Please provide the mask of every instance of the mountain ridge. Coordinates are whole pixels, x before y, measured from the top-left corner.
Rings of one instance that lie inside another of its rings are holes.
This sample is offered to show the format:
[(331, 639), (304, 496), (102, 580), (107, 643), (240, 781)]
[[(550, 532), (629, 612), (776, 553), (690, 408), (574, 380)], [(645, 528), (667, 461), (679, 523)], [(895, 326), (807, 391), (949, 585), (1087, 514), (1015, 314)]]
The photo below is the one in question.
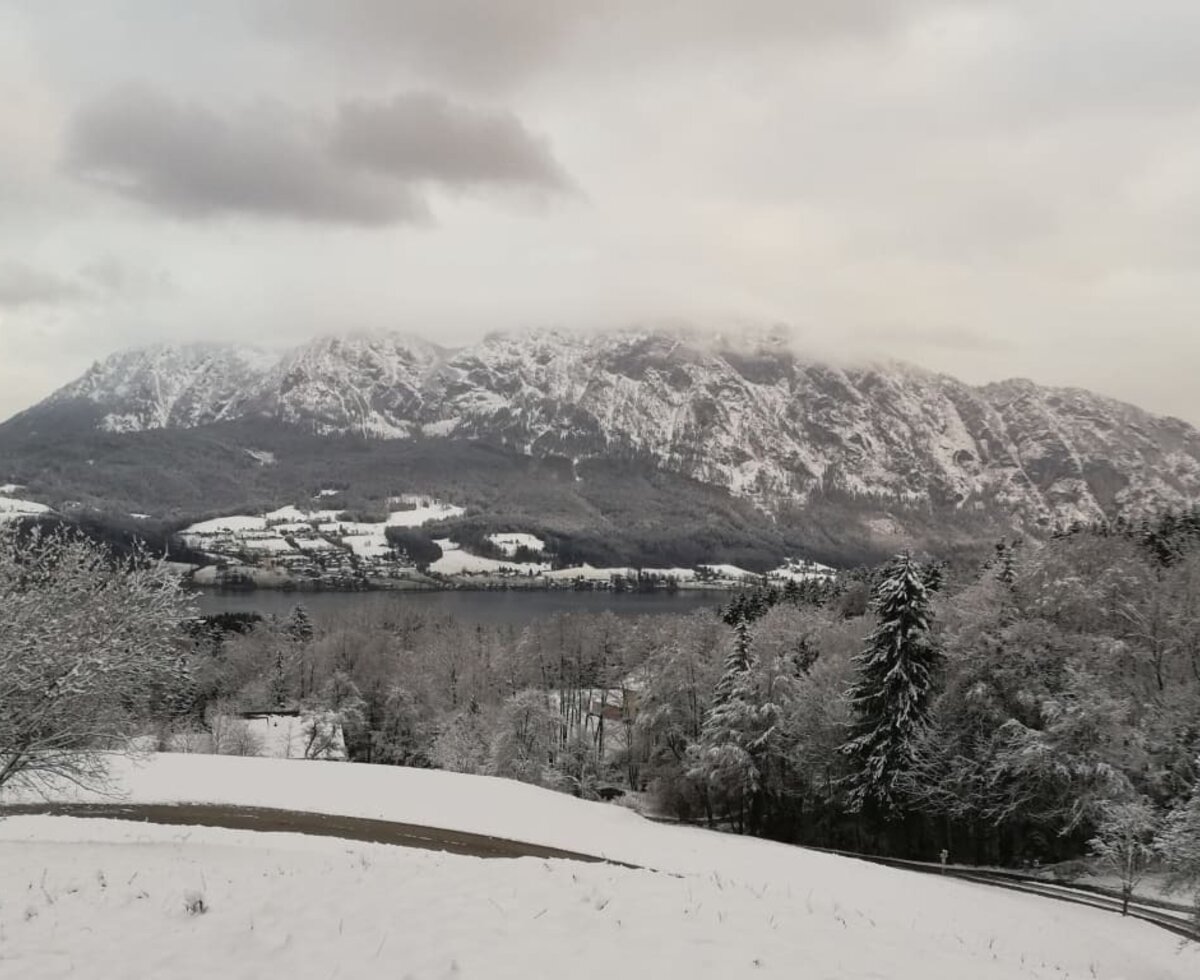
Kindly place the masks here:
[(642, 461), (744, 498), (775, 519), (825, 493), (956, 511), (1004, 512), (1015, 527), (1034, 531), (1200, 500), (1200, 433), (1187, 423), (1077, 388), (1042, 386), (1021, 378), (974, 386), (902, 361), (840, 366), (803, 357), (777, 332), (747, 332), (737, 338), (676, 329), (632, 329), (588, 334), (546, 330), (490, 335), (479, 343), (453, 349), (400, 333), (322, 338), (278, 354), (222, 344), (164, 345), (119, 352), (0, 428), (30, 432), (54, 412), (92, 414), (90, 425), (114, 434), (183, 429), (254, 420), (290, 425), (319, 436), (353, 435), (369, 440), (477, 440), (522, 455), (568, 463), (610, 458)]

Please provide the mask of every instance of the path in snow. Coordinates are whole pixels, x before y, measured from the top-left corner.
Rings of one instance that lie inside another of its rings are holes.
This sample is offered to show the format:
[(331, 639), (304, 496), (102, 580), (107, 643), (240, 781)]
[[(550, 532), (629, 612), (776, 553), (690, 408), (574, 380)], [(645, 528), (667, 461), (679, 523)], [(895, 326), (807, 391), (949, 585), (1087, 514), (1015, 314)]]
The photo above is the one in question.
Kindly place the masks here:
[(400, 822), (263, 807), (245, 807), (202, 804), (162, 804), (43, 803), (0, 806), (0, 817), (40, 815), (114, 819), (174, 826), (197, 826), (239, 830), (294, 833), (416, 848), (484, 858), (511, 858), (528, 857), (564, 859), (593, 863), (617, 864), (631, 869), (637, 866), (573, 851), (484, 835)]

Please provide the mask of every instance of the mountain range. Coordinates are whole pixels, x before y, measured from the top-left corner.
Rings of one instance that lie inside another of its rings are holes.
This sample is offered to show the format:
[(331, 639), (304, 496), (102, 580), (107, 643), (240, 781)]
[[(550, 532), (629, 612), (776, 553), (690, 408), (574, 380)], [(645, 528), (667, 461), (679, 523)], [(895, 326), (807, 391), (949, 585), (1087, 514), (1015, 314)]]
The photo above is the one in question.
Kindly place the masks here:
[[(1190, 426), (1087, 391), (1010, 380), (977, 387), (903, 363), (842, 366), (806, 359), (780, 333), (762, 332), (725, 336), (684, 331), (635, 329), (601, 333), (541, 331), (491, 337), (456, 350), (400, 334), (322, 338), (283, 353), (222, 344), (162, 345), (116, 353), (44, 401), (0, 426), (0, 477), (38, 489), (49, 504), (71, 501), (187, 517), (243, 503), (231, 465), (269, 470), (239, 484), (246, 498), (278, 499), (340, 476), (351, 498), (366, 503), (391, 490), (459, 493), (481, 521), (502, 514), (508, 524), (535, 518), (603, 538), (615, 516), (585, 483), (625, 486), (623, 510), (639, 512), (633, 482), (648, 486), (645, 513), (670, 524), (672, 497), (720, 542), (775, 540), (777, 549), (807, 548), (828, 559), (841, 541), (845, 560), (907, 542), (930, 547), (1013, 531), (1035, 535), (1059, 526), (1200, 500), (1200, 432)], [(150, 471), (113, 486), (112, 466), (134, 472)]]

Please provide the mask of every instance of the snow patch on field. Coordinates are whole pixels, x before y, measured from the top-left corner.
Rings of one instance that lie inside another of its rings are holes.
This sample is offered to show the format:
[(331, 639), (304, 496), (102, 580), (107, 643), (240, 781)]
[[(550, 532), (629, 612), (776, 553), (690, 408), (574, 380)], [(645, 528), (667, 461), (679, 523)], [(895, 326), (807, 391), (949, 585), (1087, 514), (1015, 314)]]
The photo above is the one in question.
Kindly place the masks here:
[[(614, 857), (667, 872), (534, 859), (488, 860), (329, 839), (51, 817), (16, 817), (0, 822), (0, 935), (4, 935), (4, 965), (23, 980), (77, 974), (99, 979), (134, 977), (288, 976), (292, 980), (346, 976), (529, 978), (568, 972), (578, 978), (623, 976), (895, 978), (901, 980), (1132, 978), (1183, 980), (1200, 974), (1200, 951), (1149, 925), (1101, 911), (960, 881), (923, 876), (778, 844), (650, 823), (619, 807), (588, 803), (518, 783), (449, 773), (347, 764), (196, 756), (159, 756), (144, 767), (118, 763), (118, 781), (134, 801), (203, 800), (375, 817), (487, 833)], [(189, 915), (184, 905), (199, 898), (207, 911)]]
[(456, 505), (435, 501), (412, 509), (390, 512), (387, 521), (387, 525), (402, 527), (418, 527), (424, 524), (460, 516), (465, 513), (465, 508)]
[(709, 564), (698, 567), (707, 571), (717, 578), (737, 581), (759, 577), (753, 573), (734, 565), (728, 564)]
[(309, 518), (306, 512), (302, 511), (293, 505), (287, 505), (265, 515), (265, 520), (269, 523), (273, 524), (276, 522), (307, 522)]
[(514, 555), (518, 548), (523, 547), (535, 552), (542, 552), (545, 547), (545, 542), (536, 536), (528, 533), (510, 532), (491, 534), (487, 536), (488, 540), (506, 554), (510, 556)]
[(248, 531), (265, 531), (267, 527), (267, 521), (265, 517), (245, 515), (234, 515), (216, 518), (191, 525), (181, 533), (185, 535), (214, 535), (226, 533), (242, 533)]
[(789, 580), (798, 582), (830, 578), (834, 573), (834, 568), (818, 563), (800, 559), (787, 559), (783, 565), (767, 573), (768, 578), (774, 580)]
[(442, 550), (443, 556), (429, 566), (429, 572), (445, 575), (476, 574), (540, 574), (549, 570), (551, 566), (547, 563), (522, 563), (498, 560), (474, 555), (464, 550), (450, 539), (444, 538), (435, 542)]
[(361, 557), (383, 557), (389, 555), (392, 549), (386, 538), (386, 534), (380, 530), (373, 530), (368, 532), (355, 533), (342, 536), (342, 543), (350, 548), (357, 555)]
[(615, 576), (628, 576), (634, 572), (629, 568), (597, 568), (587, 563), (577, 566), (572, 566), (547, 572), (545, 577), (552, 580), (569, 581), (608, 582)]
[(28, 516), (50, 513), (51, 508), (43, 504), (22, 499), (4, 496), (0, 496), (0, 522), (7, 520)]

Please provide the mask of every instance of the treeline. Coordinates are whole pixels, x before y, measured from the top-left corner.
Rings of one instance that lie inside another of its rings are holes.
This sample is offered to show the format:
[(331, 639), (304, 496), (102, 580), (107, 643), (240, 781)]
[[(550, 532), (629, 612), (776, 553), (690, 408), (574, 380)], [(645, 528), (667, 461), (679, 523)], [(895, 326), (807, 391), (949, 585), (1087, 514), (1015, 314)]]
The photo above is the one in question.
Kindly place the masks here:
[(674, 816), (785, 841), (929, 858), (945, 849), (952, 860), (1008, 865), (1073, 859), (1114, 840), (1200, 871), (1200, 514), (1194, 511), (1138, 525), (1074, 528), (1045, 543), (1003, 542), (984, 566), (965, 576), (903, 556), (883, 568), (846, 575), (835, 582), (754, 588), (722, 609), (683, 617), (558, 616), (517, 628), (475, 626), (404, 610), (321, 626), (264, 622), (247, 632), (211, 634), (193, 668), (195, 704), (306, 705), (337, 713), (352, 759), (506, 775), (590, 797), (637, 791)]

